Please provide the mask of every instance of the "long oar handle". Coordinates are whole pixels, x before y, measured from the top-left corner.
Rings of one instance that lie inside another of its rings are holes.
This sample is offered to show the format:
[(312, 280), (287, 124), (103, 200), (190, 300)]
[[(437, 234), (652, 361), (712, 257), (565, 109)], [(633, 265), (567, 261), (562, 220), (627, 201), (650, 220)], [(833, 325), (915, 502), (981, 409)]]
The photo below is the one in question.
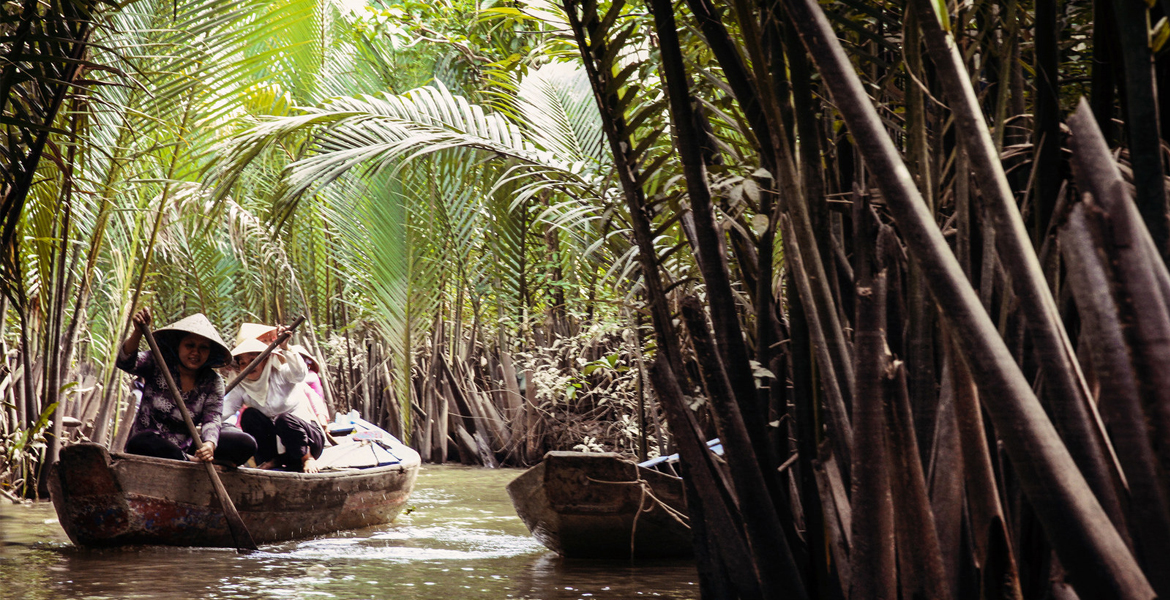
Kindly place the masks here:
[(302, 315), (296, 318), (286, 329), (282, 334), (277, 337), (274, 341), (242, 370), (233, 379), (225, 388), (225, 395), (237, 386), (246, 376), (250, 372), (273, 352), (275, 348), (289, 339), (297, 327), (306, 320), (306, 316)]
[[(203, 462), (209, 477), (222, 507), (237, 548), (242, 551), (259, 549), (258, 548), (228, 494), (212, 462)], [(151, 330), (146, 324), (140, 324), (139, 328), (147, 341), (157, 365), (163, 374), (172, 399), (178, 406), (191, 435), (195, 449), (201, 447), (203, 443), (198, 430), (172, 376)]]

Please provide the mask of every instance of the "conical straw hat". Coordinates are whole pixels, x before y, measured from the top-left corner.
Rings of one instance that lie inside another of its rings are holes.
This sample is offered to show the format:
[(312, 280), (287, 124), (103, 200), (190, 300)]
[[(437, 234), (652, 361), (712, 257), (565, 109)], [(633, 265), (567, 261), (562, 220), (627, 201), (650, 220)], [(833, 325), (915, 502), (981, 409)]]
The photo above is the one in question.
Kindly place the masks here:
[[(253, 353), (260, 353), (267, 349), (269, 344), (254, 338), (247, 338), (230, 351), (233, 357), (238, 357), (244, 354)], [(270, 355), (283, 362), (288, 362), (281, 349), (278, 347), (273, 349)]]
[(242, 323), (233, 345), (238, 346), (248, 339), (257, 339), (264, 334), (275, 331), (277, 328), (274, 326), (256, 323)]
[(232, 356), (238, 356), (249, 353), (259, 353), (264, 351), (269, 345), (254, 338), (246, 338), (235, 347), (231, 351)]
[(226, 365), (231, 359), (231, 355), (227, 346), (209, 320), (201, 313), (196, 313), (155, 331), (159, 345), (170, 350), (173, 355), (176, 351), (178, 344), (185, 335), (191, 333), (199, 335), (209, 340), (212, 344), (212, 350), (207, 362), (206, 366), (214, 368)]

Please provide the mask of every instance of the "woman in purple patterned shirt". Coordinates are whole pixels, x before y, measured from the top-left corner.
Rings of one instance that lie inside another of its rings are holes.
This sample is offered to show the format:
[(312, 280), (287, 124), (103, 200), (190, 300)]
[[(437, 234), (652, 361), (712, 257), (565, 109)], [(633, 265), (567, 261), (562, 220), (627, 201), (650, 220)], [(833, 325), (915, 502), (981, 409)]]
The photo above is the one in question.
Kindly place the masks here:
[(235, 465), (245, 463), (256, 451), (256, 442), (250, 435), (233, 428), (220, 428), (225, 383), (214, 368), (227, 364), (231, 358), (230, 352), (206, 317), (198, 313), (158, 330), (155, 335), (160, 350), (203, 441), (201, 447), (195, 448), (179, 407), (174, 404), (159, 364), (151, 351), (137, 352), (142, 335), (138, 326), (151, 324), (150, 310), (144, 308), (134, 315), (133, 319), (136, 326), (120, 348), (116, 362), (117, 367), (144, 380), (144, 389), (125, 449), (129, 453), (181, 460), (209, 461), (216, 459)]

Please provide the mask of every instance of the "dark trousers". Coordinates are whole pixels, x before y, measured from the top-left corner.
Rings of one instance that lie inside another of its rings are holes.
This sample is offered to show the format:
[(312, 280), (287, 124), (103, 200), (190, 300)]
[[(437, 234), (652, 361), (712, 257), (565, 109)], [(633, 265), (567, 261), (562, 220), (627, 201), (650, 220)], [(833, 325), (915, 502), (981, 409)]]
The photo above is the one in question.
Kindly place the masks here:
[[(258, 465), (275, 459), (278, 465), (290, 471), (303, 471), (303, 456), (310, 453), (315, 459), (320, 457), (324, 447), (324, 434), (318, 425), (287, 413), (279, 415), (274, 419), (270, 419), (258, 410), (248, 407), (241, 416), (240, 421), (242, 429), (255, 438), (257, 446), (255, 458)], [(278, 437), (285, 448), (284, 454), (278, 454), (276, 442)]]
[[(215, 460), (237, 465), (243, 464), (255, 454), (257, 446), (255, 438), (235, 427), (226, 426), (221, 429), (219, 441), (216, 445), (214, 456)], [(154, 432), (142, 432), (131, 437), (127, 440), (125, 449), (126, 453), (178, 460), (187, 460), (186, 453), (176, 445)]]

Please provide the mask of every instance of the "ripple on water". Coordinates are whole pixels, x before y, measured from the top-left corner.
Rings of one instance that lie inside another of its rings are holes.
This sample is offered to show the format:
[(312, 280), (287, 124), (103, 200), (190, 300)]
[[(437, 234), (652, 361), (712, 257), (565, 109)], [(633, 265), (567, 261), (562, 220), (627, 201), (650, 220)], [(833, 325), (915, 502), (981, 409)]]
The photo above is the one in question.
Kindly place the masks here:
[(404, 563), (443, 560), (469, 560), (507, 558), (542, 551), (543, 547), (531, 537), (506, 535), (497, 531), (469, 529), (454, 527), (433, 527), (427, 528), (403, 527), (372, 533), (368, 538), (340, 540), (336, 539), (320, 539), (306, 541), (280, 555), (290, 558), (311, 560), (334, 559), (382, 560)]

